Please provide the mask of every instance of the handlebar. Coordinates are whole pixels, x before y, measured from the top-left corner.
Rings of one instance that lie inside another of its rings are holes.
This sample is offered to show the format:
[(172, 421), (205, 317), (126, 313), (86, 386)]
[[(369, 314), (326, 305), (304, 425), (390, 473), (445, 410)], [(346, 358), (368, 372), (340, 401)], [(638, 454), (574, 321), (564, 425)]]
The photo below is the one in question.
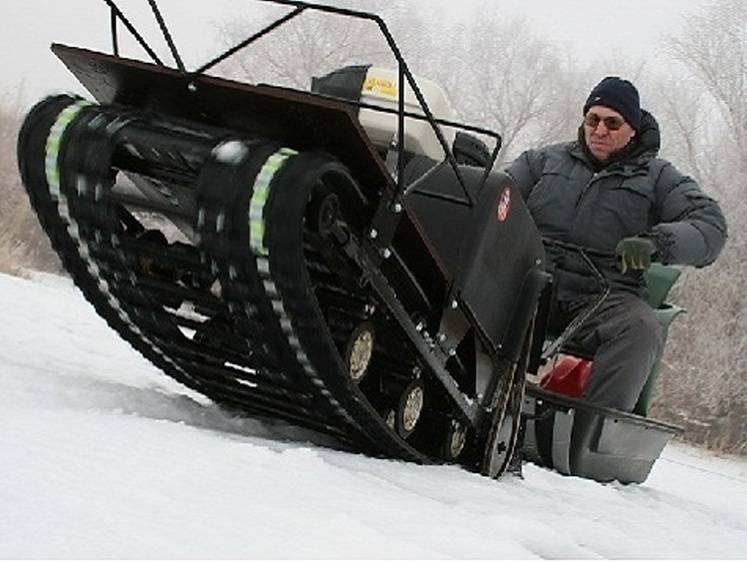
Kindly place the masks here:
[(544, 246), (549, 247), (556, 247), (569, 252), (587, 256), (595, 257), (601, 259), (607, 259), (614, 260), (617, 255), (613, 252), (607, 252), (570, 243), (546, 237), (542, 237), (541, 239)]
[(583, 323), (597, 310), (610, 294), (610, 287), (609, 283), (592, 259), (592, 257), (602, 260), (615, 260), (615, 253), (605, 252), (583, 247), (573, 244), (543, 237), (542, 242), (544, 246), (560, 248), (561, 250), (579, 255), (599, 283), (602, 290), (597, 298), (590, 302), (588, 306), (571, 321), (560, 335), (543, 348), (540, 360), (543, 364), (553, 356), (573, 337)]

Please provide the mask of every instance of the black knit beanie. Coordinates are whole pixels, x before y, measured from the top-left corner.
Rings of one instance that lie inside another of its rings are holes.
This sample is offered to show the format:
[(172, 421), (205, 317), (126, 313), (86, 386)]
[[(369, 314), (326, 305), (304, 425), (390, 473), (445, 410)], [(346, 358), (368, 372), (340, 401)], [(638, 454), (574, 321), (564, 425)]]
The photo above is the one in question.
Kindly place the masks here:
[(603, 79), (591, 92), (585, 103), (583, 110), (584, 115), (588, 112), (589, 108), (595, 105), (605, 106), (616, 111), (638, 132), (641, 122), (641, 113), (639, 95), (637, 90), (631, 82), (615, 76), (611, 76)]

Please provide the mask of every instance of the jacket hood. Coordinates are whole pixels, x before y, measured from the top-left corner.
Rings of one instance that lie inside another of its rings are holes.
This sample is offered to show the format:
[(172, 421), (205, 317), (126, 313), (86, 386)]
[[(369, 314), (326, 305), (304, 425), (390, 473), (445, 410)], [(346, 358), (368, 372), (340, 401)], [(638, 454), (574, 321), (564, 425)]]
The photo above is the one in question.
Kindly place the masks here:
[(652, 157), (657, 156), (660, 149), (661, 143), (660, 131), (658, 123), (652, 114), (644, 110), (642, 114), (641, 126), (630, 146), (622, 152), (630, 151), (629, 155), (634, 157), (646, 155), (650, 152)]

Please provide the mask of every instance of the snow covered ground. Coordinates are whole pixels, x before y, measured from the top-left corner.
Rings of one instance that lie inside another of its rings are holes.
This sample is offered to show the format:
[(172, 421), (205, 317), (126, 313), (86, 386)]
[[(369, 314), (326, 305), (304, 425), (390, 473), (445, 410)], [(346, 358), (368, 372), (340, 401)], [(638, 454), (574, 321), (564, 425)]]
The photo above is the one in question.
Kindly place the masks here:
[(158, 372), (106, 327), (67, 279), (40, 275), (30, 281), (0, 275), (0, 558), (6, 558), (706, 558), (747, 558), (747, 461), (719, 458), (677, 444), (669, 446), (646, 483), (639, 485), (599, 484), (526, 465), (524, 481), (510, 476), (496, 483), (455, 467), (433, 467), (373, 459), (329, 449), (304, 431), (231, 417)]

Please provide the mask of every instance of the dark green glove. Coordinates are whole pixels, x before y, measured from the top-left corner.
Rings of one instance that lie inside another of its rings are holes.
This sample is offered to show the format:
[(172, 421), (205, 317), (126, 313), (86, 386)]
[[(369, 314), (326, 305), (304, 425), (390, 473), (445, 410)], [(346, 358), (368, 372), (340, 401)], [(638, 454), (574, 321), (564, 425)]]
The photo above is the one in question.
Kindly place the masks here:
[(623, 275), (628, 269), (639, 270), (646, 270), (650, 267), (652, 255), (657, 251), (657, 247), (651, 239), (640, 237), (630, 237), (622, 240), (617, 244), (616, 253), (618, 266)]

